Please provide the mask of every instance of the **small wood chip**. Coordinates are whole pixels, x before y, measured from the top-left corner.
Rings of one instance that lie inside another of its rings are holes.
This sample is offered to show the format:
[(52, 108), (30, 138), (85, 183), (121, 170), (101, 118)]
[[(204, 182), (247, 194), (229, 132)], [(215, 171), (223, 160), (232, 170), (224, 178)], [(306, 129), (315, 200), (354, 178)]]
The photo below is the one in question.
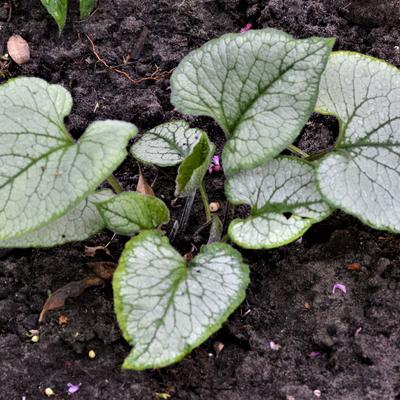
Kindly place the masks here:
[(345, 269), (352, 271), (359, 271), (361, 268), (361, 264), (356, 262), (354, 263), (349, 263), (344, 266)]
[(26, 40), (21, 37), (22, 36), (15, 34), (17, 35), (12, 35), (9, 39), (7, 43), (7, 50), (9, 55), (14, 62), (20, 65), (27, 63), (30, 59), (30, 50), (29, 45)]

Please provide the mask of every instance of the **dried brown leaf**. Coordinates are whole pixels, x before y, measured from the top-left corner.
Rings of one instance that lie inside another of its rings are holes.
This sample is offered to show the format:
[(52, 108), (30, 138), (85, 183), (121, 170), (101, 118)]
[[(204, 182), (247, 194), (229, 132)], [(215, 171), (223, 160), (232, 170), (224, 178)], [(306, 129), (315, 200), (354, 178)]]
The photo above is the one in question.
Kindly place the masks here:
[(107, 281), (112, 279), (114, 273), (117, 267), (117, 264), (112, 262), (100, 261), (102, 262), (92, 262), (88, 263), (88, 265), (93, 271), (96, 275), (97, 277)]
[(30, 60), (30, 50), (29, 45), (26, 40), (21, 37), (22, 36), (15, 34), (17, 35), (12, 35), (9, 39), (7, 43), (7, 50), (9, 55), (13, 61), (19, 65), (22, 65)]
[(151, 195), (151, 196), (155, 196), (155, 194), (152, 188), (146, 181), (141, 170), (139, 170), (139, 179), (137, 184), (136, 191), (142, 194)]
[(71, 282), (61, 288), (57, 290), (46, 300), (39, 318), (39, 323), (44, 321), (48, 311), (52, 310), (57, 309), (65, 305), (66, 300), (71, 297), (77, 297), (81, 295), (88, 287), (101, 285), (104, 281), (97, 277), (90, 277), (84, 279), (80, 281)]
[(104, 251), (107, 255), (111, 256), (111, 254), (108, 248), (104, 246), (95, 246), (93, 247), (85, 246), (84, 255), (88, 257), (94, 257), (98, 251)]

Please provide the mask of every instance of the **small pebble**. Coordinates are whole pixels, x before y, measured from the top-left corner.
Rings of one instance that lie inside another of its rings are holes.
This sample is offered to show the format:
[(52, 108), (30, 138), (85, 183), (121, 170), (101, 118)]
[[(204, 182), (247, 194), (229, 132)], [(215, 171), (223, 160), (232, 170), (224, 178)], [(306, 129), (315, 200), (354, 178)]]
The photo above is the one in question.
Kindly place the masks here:
[(38, 343), (40, 341), (40, 337), (38, 335), (34, 335), (33, 337), (32, 335), (31, 342), (36, 343)]
[(313, 391), (314, 395), (318, 398), (321, 397), (321, 391), (319, 390), (315, 390)]
[(47, 397), (51, 397), (55, 395), (55, 393), (52, 388), (48, 387), (49, 388), (46, 388), (44, 392)]
[(213, 202), (209, 204), (209, 208), (211, 212), (215, 212), (219, 210), (220, 208), (220, 204), (217, 202)]

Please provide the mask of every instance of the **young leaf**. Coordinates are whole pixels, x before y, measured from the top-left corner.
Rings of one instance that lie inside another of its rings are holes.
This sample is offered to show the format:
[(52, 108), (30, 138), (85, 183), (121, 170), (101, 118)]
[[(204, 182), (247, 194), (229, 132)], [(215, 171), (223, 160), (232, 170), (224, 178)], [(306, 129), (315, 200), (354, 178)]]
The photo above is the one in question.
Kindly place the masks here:
[(196, 115), (205, 115), (213, 117), (225, 131), (229, 139), (223, 151), (223, 164), (225, 172), (230, 175), (243, 168), (251, 168), (260, 165), (278, 154), (297, 137), (313, 110), (317, 98), (319, 81), (335, 39), (312, 38), (303, 40), (296, 40), (288, 34), (272, 29), (264, 30), (253, 30), (240, 34), (228, 34), (207, 43), (199, 49), (192, 52), (179, 64), (171, 79), (171, 101), (180, 112)]
[(178, 169), (178, 173), (176, 181), (176, 188), (175, 195), (187, 196), (188, 195), (200, 186), (210, 164), (213, 155), (215, 151), (215, 145), (210, 142), (206, 133), (203, 132), (200, 138), (193, 148), (191, 152), (184, 160)]
[(81, 18), (85, 18), (89, 16), (96, 6), (96, 4), (97, 0), (80, 0), (80, 16)]
[(68, 0), (41, 0), (42, 5), (43, 5), (56, 22), (58, 26), (60, 33), (63, 29), (66, 21), (68, 8)]
[(90, 125), (76, 144), (64, 128), (63, 119), (71, 110), (72, 100), (68, 91), (57, 85), (50, 85), (41, 79), (31, 78), (16, 78), (0, 86), (0, 240), (16, 237), (37, 229), (60, 217), (84, 199), (118, 167), (125, 157), (127, 143), (136, 133), (136, 127), (128, 123), (117, 121), (106, 121), (96, 122)]
[(335, 151), (322, 159), (317, 170), (317, 176), (321, 193), (333, 205), (357, 217), (372, 227), (400, 232), (400, 71), (383, 61), (359, 54), (347, 52), (337, 52), (332, 54), (321, 82), (320, 93), (317, 105), (317, 112), (335, 115), (340, 123), (340, 133)]
[(131, 148), (132, 155), (138, 160), (144, 163), (160, 166), (160, 167), (173, 166), (181, 163), (185, 157), (189, 154), (203, 133), (200, 129), (192, 129), (186, 121), (180, 120), (165, 123), (154, 128), (144, 134)]
[(100, 202), (96, 204), (100, 213), (104, 219), (108, 228), (115, 233), (130, 236), (132, 236), (142, 230), (149, 229), (153, 229), (160, 225), (169, 221), (169, 210), (163, 201), (153, 196), (146, 195), (136, 192), (124, 192), (108, 200)]
[(251, 206), (251, 216), (245, 219), (236, 219), (231, 222), (228, 231), (230, 238), (237, 244), (243, 247), (251, 249), (272, 248), (281, 246), (291, 242), (302, 236), (311, 225), (327, 217), (330, 213), (330, 208), (322, 200), (316, 185), (313, 167), (301, 159), (289, 157), (279, 157), (261, 166), (251, 170), (242, 171), (228, 180), (226, 186), (226, 194), (230, 202), (234, 204), (247, 204)]
[(127, 243), (114, 276), (113, 283), (115, 306), (118, 321), (125, 338), (134, 348), (124, 362), (123, 368), (139, 370), (164, 367), (178, 361), (215, 332), (244, 299), (245, 291), (249, 281), (249, 268), (242, 261), (241, 255), (227, 244), (219, 243), (203, 246), (199, 254), (187, 264), (182, 257), (169, 243), (167, 238), (154, 231), (145, 231), (132, 239)]
[(47, 225), (37, 230), (18, 238), (0, 241), (0, 248), (19, 248), (42, 247), (50, 247), (76, 241), (82, 241), (96, 234), (105, 228), (105, 224), (94, 203), (99, 201), (103, 201), (113, 197), (113, 193), (107, 189), (99, 192), (95, 193), (84, 200), (75, 207), (60, 218), (53, 221)]

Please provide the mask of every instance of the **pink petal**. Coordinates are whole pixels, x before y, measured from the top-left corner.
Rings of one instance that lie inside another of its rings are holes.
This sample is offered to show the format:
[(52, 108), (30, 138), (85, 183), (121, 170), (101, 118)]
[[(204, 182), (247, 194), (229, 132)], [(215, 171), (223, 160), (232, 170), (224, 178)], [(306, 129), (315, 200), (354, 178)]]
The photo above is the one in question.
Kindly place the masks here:
[(314, 351), (312, 352), (311, 352), (307, 355), (311, 358), (316, 358), (320, 356), (321, 354), (320, 352)]
[(341, 291), (346, 294), (347, 293), (347, 289), (345, 285), (344, 284), (336, 283), (333, 287), (332, 291), (333, 295), (337, 289)]
[(68, 389), (68, 393), (71, 394), (77, 393), (80, 389), (81, 384), (76, 385), (71, 383), (67, 383)]
[(243, 33), (248, 31), (252, 29), (252, 25), (253, 24), (250, 23), (246, 24), (242, 29), (241, 27), (240, 33)]

